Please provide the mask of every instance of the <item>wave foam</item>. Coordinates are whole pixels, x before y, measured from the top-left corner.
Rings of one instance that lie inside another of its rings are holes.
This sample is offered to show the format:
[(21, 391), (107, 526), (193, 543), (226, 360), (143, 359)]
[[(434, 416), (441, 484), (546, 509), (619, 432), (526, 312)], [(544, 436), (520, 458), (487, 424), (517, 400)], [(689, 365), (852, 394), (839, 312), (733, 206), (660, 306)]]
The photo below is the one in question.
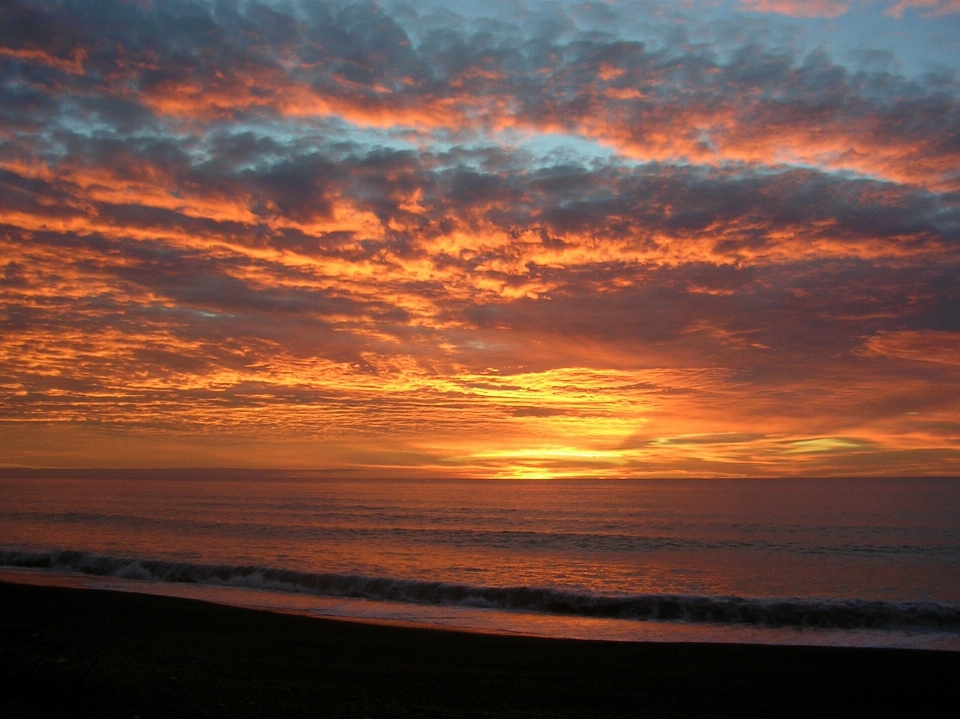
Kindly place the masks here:
[(942, 631), (960, 631), (960, 604), (928, 601), (831, 600), (798, 598), (759, 599), (755, 598), (670, 595), (600, 595), (587, 592), (541, 587), (496, 587), (352, 574), (318, 573), (258, 566), (218, 565), (129, 557), (117, 557), (70, 550), (57, 550), (42, 552), (0, 551), (0, 566), (49, 569), (128, 579), (233, 586), (326, 596), (451, 606), (463, 606), (591, 617), (773, 627), (811, 627), (841, 629), (934, 629)]

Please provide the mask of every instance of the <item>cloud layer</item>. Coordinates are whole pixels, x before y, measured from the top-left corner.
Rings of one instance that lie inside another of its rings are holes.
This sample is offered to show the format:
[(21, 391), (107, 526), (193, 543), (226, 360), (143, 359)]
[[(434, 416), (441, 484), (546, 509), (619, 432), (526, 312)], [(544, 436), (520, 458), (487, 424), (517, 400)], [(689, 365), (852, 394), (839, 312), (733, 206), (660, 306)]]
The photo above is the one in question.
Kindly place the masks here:
[(654, 40), (619, 32), (642, 11), (638, 5), (516, 5), (494, 17), (352, 3), (6, 2), (0, 3), (0, 458), (7, 465), (281, 465), (363, 472), (485, 476), (586, 476), (838, 474), (956, 474), (960, 456), (960, 103), (955, 82), (941, 73), (919, 78), (851, 70), (823, 52), (805, 53), (716, 30), (694, 41), (689, 20), (648, 6)]
[[(774, 13), (796, 17), (817, 17), (834, 18), (846, 13), (856, 4), (855, 0), (741, 0), (741, 5), (745, 10), (761, 13)], [(883, 14), (900, 19), (909, 10), (919, 11), (924, 17), (940, 17), (952, 14), (960, 13), (960, 0), (896, 0), (888, 3)], [(870, 3), (872, 0), (861, 0), (860, 4)]]

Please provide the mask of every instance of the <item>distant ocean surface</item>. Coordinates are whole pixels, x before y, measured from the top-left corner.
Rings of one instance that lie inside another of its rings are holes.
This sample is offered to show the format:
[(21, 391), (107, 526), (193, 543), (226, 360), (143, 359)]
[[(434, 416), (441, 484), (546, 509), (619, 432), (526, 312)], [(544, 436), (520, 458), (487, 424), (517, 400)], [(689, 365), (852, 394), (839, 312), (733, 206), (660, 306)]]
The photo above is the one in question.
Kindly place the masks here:
[(35, 472), (0, 470), (0, 579), (190, 596), (246, 606), (366, 621), (397, 622), (479, 631), (622, 640), (707, 641), (916, 647), (960, 651), (960, 479), (532, 481), (337, 480), (310, 473), (234, 471), (107, 472)]

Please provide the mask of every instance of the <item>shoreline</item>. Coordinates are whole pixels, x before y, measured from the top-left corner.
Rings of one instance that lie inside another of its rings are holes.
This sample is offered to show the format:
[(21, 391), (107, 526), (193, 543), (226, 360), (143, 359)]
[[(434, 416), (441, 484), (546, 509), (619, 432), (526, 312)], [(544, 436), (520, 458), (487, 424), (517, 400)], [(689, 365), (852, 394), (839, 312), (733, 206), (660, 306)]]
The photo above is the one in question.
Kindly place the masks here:
[(469, 606), (336, 595), (259, 586), (136, 578), (123, 578), (113, 575), (0, 565), (0, 581), (43, 586), (115, 591), (192, 599), (221, 605), (335, 620), (508, 636), (649, 643), (697, 643), (909, 649), (960, 652), (960, 633), (939, 628), (910, 626), (894, 628), (798, 626), (774, 626), (735, 622), (666, 620), (594, 616), (571, 613)]
[(600, 716), (712, 717), (899, 716), (932, 712), (939, 704), (960, 699), (955, 679), (960, 671), (959, 653), (910, 650), (725, 644), (673, 644), (610, 642), (482, 634), (342, 621), (226, 606), (188, 599), (90, 589), (48, 587), (0, 582), (0, 691), (6, 716), (82, 715), (142, 717), (193, 716), (394, 716), (555, 717)]

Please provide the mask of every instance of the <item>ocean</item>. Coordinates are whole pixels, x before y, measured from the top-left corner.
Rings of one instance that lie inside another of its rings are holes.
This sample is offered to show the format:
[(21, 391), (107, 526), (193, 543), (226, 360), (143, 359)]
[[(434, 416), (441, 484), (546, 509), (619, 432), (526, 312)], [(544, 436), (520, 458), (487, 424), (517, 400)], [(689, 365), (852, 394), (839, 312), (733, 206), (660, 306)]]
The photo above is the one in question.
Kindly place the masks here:
[(540, 481), (343, 480), (308, 472), (199, 470), (179, 471), (5, 471), (0, 472), (0, 579), (185, 596), (236, 605), (358, 621), (407, 624), (472, 631), (631, 641), (687, 641), (899, 647), (960, 651), (960, 479), (860, 479)]

